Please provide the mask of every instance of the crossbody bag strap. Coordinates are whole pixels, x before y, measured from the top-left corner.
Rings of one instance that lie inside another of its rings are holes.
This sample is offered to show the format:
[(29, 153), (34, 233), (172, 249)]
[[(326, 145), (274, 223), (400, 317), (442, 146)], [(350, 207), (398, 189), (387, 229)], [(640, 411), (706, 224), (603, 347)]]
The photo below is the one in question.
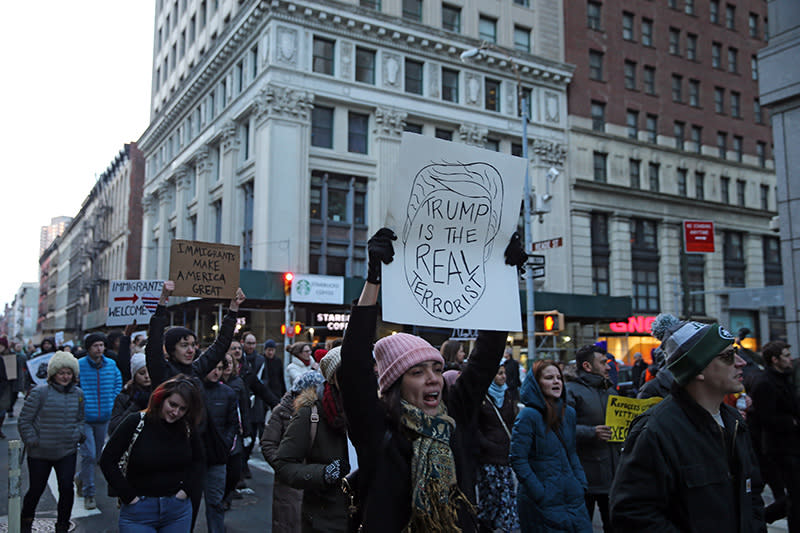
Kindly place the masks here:
[(490, 404), (493, 408), (507, 435), (511, 440), (511, 434), (507, 426), (495, 404), (492, 398), (487, 394), (486, 397)]
[(140, 418), (136, 428), (135, 429), (128, 447), (120, 459), (119, 466), (124, 477), (127, 473), (128, 464), (133, 447), (141, 432), (144, 426), (145, 420), (145, 415), (144, 411), (139, 413)]
[(309, 452), (314, 444), (316, 438), (318, 426), (320, 418), (318, 412), (318, 408), (316, 403), (311, 406), (310, 423), (310, 437)]

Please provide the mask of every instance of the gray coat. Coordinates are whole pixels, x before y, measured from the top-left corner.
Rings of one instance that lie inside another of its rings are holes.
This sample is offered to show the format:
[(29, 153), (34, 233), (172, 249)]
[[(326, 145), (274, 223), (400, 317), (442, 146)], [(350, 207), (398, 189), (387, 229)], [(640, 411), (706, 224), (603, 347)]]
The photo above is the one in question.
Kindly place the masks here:
[(620, 448), (619, 444), (604, 442), (595, 435), (595, 426), (605, 424), (608, 397), (617, 393), (603, 377), (579, 369), (577, 380), (567, 383), (567, 403), (576, 410), (576, 436), (577, 452), (586, 475), (588, 483), (588, 494), (608, 494), (617, 465)]
[(65, 387), (54, 383), (50, 383), (34, 387), (26, 399), (19, 416), (18, 429), (30, 457), (55, 461), (77, 452), (77, 446), (83, 439), (84, 415), (84, 392), (73, 382)]

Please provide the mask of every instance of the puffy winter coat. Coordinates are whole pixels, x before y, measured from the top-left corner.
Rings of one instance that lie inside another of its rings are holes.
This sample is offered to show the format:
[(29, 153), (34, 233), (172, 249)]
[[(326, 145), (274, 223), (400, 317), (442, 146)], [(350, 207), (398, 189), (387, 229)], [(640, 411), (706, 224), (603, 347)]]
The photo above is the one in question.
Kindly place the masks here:
[(103, 356), (97, 364), (87, 355), (78, 360), (80, 371), (80, 382), (85, 398), (85, 419), (87, 423), (106, 422), (110, 420), (115, 399), (122, 388), (122, 376), (114, 360)]
[(311, 366), (307, 366), (301, 359), (293, 355), (289, 364), (285, 370), (285, 382), (287, 390), (290, 390), (296, 378), (308, 371), (311, 370)]
[[(519, 517), (523, 532), (544, 532), (592, 533), (592, 527), (584, 499), (587, 484), (583, 469), (576, 452), (575, 410), (567, 405), (560, 427), (554, 431), (548, 428), (545, 421), (546, 408), (545, 401), (534, 375), (530, 373), (521, 387), (521, 400), (525, 406), (518, 415), (512, 432), (510, 461), (519, 481), (518, 496)], [(564, 401), (562, 397), (556, 405), (560, 410)]]
[(213, 448), (206, 448), (208, 464), (225, 464), (229, 456), (235, 447), (238, 436), (239, 422), (236, 409), (237, 401), (235, 392), (228, 386), (221, 383), (204, 381), (202, 392), (208, 416), (200, 425), (199, 430), (207, 446), (212, 438), (211, 430), (215, 430), (221, 439), (227, 451), (226, 457), (220, 462), (212, 458), (210, 452)]
[[(320, 387), (319, 394), (313, 389), (304, 390), (295, 400), (295, 413), (280, 443), (275, 461), (277, 478), (292, 487), (304, 490), (301, 514), (302, 531), (307, 532), (333, 533), (347, 531), (347, 502), (339, 484), (328, 485), (324, 479), (325, 467), (337, 459), (341, 461), (340, 468), (343, 473), (349, 472), (347, 438), (344, 432), (337, 431), (328, 424), (324, 415), (321, 399), (322, 393)], [(316, 435), (312, 444), (311, 439), (311, 417), (313, 405), (316, 405), (319, 418)]]
[(77, 452), (77, 445), (83, 440), (84, 416), (85, 405), (83, 392), (74, 381), (66, 386), (50, 383), (34, 387), (26, 398), (18, 419), (18, 429), (30, 457), (55, 461)]
[(603, 441), (596, 436), (595, 425), (605, 425), (608, 397), (617, 393), (602, 376), (585, 372), (579, 368), (577, 379), (567, 384), (567, 404), (575, 409), (576, 417), (576, 449), (588, 482), (588, 492), (592, 494), (605, 494), (609, 492), (618, 460), (620, 444)]

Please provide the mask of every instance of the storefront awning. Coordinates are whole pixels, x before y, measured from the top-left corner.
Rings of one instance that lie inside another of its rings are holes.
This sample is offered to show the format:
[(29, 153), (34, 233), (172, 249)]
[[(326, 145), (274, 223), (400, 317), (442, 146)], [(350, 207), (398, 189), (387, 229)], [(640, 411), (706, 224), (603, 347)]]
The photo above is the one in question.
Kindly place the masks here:
[[(594, 322), (599, 321), (626, 321), (628, 317), (632, 315), (632, 301), (629, 296), (615, 297), (564, 293), (542, 292), (537, 291), (534, 296), (535, 310), (557, 310), (565, 315), (567, 322), (576, 321)], [(520, 295), (523, 316), (526, 308), (526, 295), (523, 289)]]

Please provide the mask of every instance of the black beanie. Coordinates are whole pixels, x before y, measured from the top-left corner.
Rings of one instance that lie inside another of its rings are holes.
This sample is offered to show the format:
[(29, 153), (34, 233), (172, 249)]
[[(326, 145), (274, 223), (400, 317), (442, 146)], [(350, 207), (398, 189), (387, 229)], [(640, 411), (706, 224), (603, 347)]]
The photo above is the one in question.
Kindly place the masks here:
[(172, 356), (176, 345), (180, 340), (186, 337), (196, 337), (195, 333), (190, 329), (182, 327), (172, 327), (167, 330), (164, 335), (164, 346), (168, 355)]
[(102, 341), (108, 348), (108, 343), (107, 339), (105, 335), (101, 333), (91, 333), (85, 337), (84, 342), (84, 347), (88, 350), (94, 343)]

